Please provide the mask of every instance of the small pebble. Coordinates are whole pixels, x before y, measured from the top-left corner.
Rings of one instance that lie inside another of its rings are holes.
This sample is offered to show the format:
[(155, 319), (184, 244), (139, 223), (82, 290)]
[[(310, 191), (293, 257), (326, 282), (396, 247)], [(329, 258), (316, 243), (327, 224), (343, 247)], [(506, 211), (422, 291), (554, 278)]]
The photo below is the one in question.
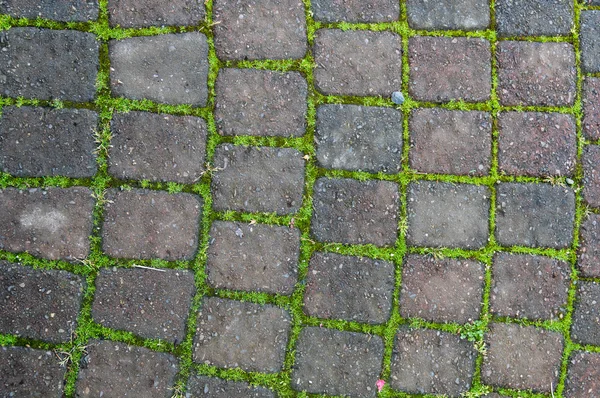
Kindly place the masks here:
[(569, 178), (567, 178), (566, 181), (567, 184), (572, 185), (574, 184), (574, 180), (573, 180)]
[(396, 91), (392, 93), (391, 99), (393, 103), (400, 105), (404, 103), (405, 101), (405, 99), (402, 93), (403, 92)]

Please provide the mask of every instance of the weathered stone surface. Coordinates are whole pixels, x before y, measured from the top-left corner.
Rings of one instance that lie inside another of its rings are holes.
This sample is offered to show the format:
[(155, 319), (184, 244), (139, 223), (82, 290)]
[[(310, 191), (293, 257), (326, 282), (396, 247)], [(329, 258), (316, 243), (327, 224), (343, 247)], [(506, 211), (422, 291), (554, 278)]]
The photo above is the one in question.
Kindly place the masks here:
[(574, 25), (574, 6), (572, 1), (568, 0), (498, 0), (495, 5), (496, 24), (496, 28), (499, 35), (504, 37), (513, 36), (553, 36), (562, 35), (567, 36), (571, 34), (571, 30)]
[(578, 281), (577, 292), (574, 311), (572, 315), (572, 323), (571, 336), (574, 342), (582, 344), (600, 345), (600, 307), (598, 304), (600, 301), (600, 284), (596, 282), (590, 282)]
[(590, 214), (581, 225), (580, 232), (580, 244), (578, 252), (578, 258), (577, 265), (581, 273), (581, 276), (588, 277), (595, 277), (600, 278), (600, 215), (594, 214)]
[(583, 398), (587, 397), (600, 396), (600, 354), (579, 351), (575, 351), (571, 356), (569, 360), (568, 371), (563, 396), (566, 398)]
[(475, 30), (486, 29), (490, 23), (490, 15), (489, 2), (485, 0), (441, 0), (433, 2), (426, 0), (408, 0), (406, 4), (408, 20), (409, 26), (414, 29), (435, 29), (456, 30), (460, 29), (467, 30)]
[(262, 387), (253, 387), (249, 384), (245, 382), (226, 380), (208, 376), (196, 375), (189, 378), (186, 392), (186, 396), (193, 397), (231, 398), (276, 398), (275, 392)]
[(83, 22), (97, 19), (99, 8), (97, 0), (65, 0), (61, 1), (49, 0), (0, 0), (0, 13), (9, 15), (16, 18), (24, 17), (30, 19), (42, 18), (66, 22)]
[(600, 72), (600, 10), (581, 11), (580, 23), (581, 55), (582, 68), (583, 72), (596, 73)]
[(347, 0), (343, 1), (319, 0), (314, 0), (310, 2), (315, 21), (328, 22), (340, 22), (371, 23), (388, 22), (398, 20), (400, 12), (399, 2), (392, 0)]
[(586, 138), (594, 140), (600, 139), (600, 78), (594, 78), (588, 77), (584, 79), (582, 98), (584, 115), (582, 125), (584, 134)]
[(596, 207), (600, 207), (600, 146), (594, 145), (589, 145), (584, 148), (581, 161), (583, 170), (583, 197), (589, 206)]
[(204, 2), (199, 0), (172, 0), (167, 2), (162, 0), (108, 0), (109, 20), (110, 26), (119, 26), (123, 28), (137, 28), (153, 26), (182, 26), (197, 25), (205, 18), (205, 9)]

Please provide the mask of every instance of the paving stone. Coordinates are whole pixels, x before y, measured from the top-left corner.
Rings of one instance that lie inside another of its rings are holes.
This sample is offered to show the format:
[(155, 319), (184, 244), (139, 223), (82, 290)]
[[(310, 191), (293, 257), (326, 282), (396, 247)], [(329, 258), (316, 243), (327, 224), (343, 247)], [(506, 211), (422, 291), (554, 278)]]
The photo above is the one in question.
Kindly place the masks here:
[(402, 289), (400, 295), (400, 314), (404, 317), (418, 317), (429, 321), (441, 323), (455, 322), (462, 323), (471, 322), (479, 318), (483, 296), (485, 269), (483, 264), (472, 260), (454, 259), (436, 259), (432, 256), (414, 255), (407, 255), (403, 266)]
[(562, 35), (567, 36), (571, 34), (571, 30), (574, 25), (574, 11), (573, 2), (569, 0), (498, 0), (495, 5), (496, 17), (496, 28), (499, 35), (504, 37), (513, 36), (555, 36)]
[(581, 11), (580, 27), (581, 47), (581, 62), (583, 72), (596, 73), (600, 73), (600, 10)]
[(515, 106), (519, 105), (528, 106), (569, 106), (573, 104), (576, 96), (576, 81), (575, 54), (572, 44), (568, 43), (509, 41), (500, 41), (497, 48), (498, 74), (498, 96), (502, 105)]
[(300, 152), (290, 148), (258, 147), (247, 147), (225, 144), (217, 147), (213, 158), (214, 166), (217, 171), (213, 173), (212, 185), (213, 201), (213, 208), (218, 211), (232, 210), (250, 212), (274, 212), (278, 214), (289, 214), (297, 212), (301, 206), (304, 184), (304, 171), (305, 163)]
[(408, 21), (410, 28), (417, 29), (475, 30), (486, 29), (490, 23), (490, 13), (489, 2), (485, 0), (442, 0), (434, 2), (426, 0), (408, 0), (406, 4)]
[(499, 244), (505, 246), (511, 246), (516, 245), (534, 247), (564, 248), (571, 245), (573, 237), (573, 223), (575, 211), (575, 199), (573, 191), (569, 188), (547, 184), (500, 183), (497, 187), (496, 229), (495, 233)]
[(566, 398), (583, 398), (587, 397), (600, 396), (600, 354), (579, 351), (575, 351), (571, 356), (569, 360), (569, 366), (563, 396)]
[(586, 77), (583, 82), (583, 92), (582, 94), (583, 110), (584, 115), (582, 124), (584, 136), (589, 139), (594, 140), (600, 139), (600, 78), (596, 78)]
[(341, 395), (355, 397), (375, 397), (377, 389), (376, 384), (381, 371), (381, 364), (384, 351), (383, 341), (379, 336), (314, 327), (306, 327), (300, 332), (296, 348), (296, 359), (291, 376), (292, 388), (298, 391), (306, 391), (310, 393), (322, 393), (330, 395)]
[(297, 271), (300, 246), (300, 233), (298, 229), (281, 226), (214, 221), (211, 227), (206, 267), (207, 281), (213, 287), (223, 289), (250, 291), (259, 291), (268, 293), (289, 295), (293, 292), (297, 278)]
[(14, 27), (0, 34), (0, 94), (10, 97), (36, 98), (42, 100), (50, 100), (54, 99), (81, 102), (94, 101), (96, 76), (99, 68), (99, 44), (94, 34), (70, 30), (54, 30), (29, 27)]
[(400, 13), (399, 2), (392, 0), (346, 0), (342, 2), (333, 0), (313, 0), (311, 3), (311, 10), (313, 13), (313, 17), (316, 21), (325, 22), (342, 22), (365, 23), (375, 23), (395, 21), (399, 19)]
[(578, 253), (578, 258), (577, 265), (581, 273), (581, 276), (588, 277), (593, 277), (600, 278), (600, 215), (594, 214), (590, 214), (580, 227), (580, 243)]
[[(156, 36), (134, 37), (116, 41), (112, 39), (109, 43), (109, 53), (111, 65), (111, 87), (114, 95), (137, 100), (147, 99), (165, 104), (190, 104), (194, 106), (205, 106), (208, 94), (207, 82), (208, 70), (208, 47), (206, 37), (202, 33), (194, 32), (177, 34), (168, 34)], [(172, 67), (177, 64), (177, 68)]]
[(414, 394), (443, 394), (453, 397), (457, 397), (470, 389), (475, 367), (477, 352), (470, 342), (452, 334), (435, 330), (416, 329), (412, 330), (406, 327), (401, 327), (395, 339), (391, 368), (391, 377), (390, 384), (392, 388)]
[(418, 100), (437, 102), (446, 102), (452, 100), (462, 100), (470, 102), (484, 101), (490, 99), (491, 83), (491, 55), (490, 44), (487, 40), (475, 38), (427, 37), (417, 36), (409, 39), (409, 52), (408, 56), (410, 68), (409, 87), (409, 94)]
[(402, 113), (396, 109), (380, 107), (368, 107), (356, 105), (322, 105), (317, 108), (317, 115), (315, 136), (317, 160), (322, 167), (358, 171), (398, 173), (401, 167), (403, 133), (402, 124)]
[(488, 187), (472, 185), (424, 181), (410, 184), (408, 190), (408, 228), (407, 241), (408, 245), (438, 247), (458, 247), (472, 249), (483, 247), (487, 243), (489, 234), (489, 203), (490, 193)]
[(372, 96), (380, 95), (388, 98), (392, 92), (400, 89), (402, 76), (401, 59), (402, 45), (400, 36), (391, 32), (385, 31), (380, 32), (353, 30), (344, 31), (336, 29), (322, 29), (317, 31), (313, 50), (316, 66), (314, 71), (315, 87), (324, 94), (343, 95)]
[(588, 205), (594, 207), (600, 207), (600, 146), (594, 145), (591, 145), (584, 147), (581, 161), (583, 170), (583, 198)]
[(155, 270), (121, 268), (113, 270), (109, 269), (101, 270), (96, 280), (96, 291), (92, 308), (92, 316), (96, 322), (110, 328), (130, 331), (144, 338), (165, 340), (175, 344), (179, 343), (184, 339), (186, 323), (195, 289), (193, 273), (185, 270), (163, 269), (159, 272)]
[(68, 260), (83, 259), (90, 253), (89, 238), (92, 231), (92, 215), (94, 203), (91, 192), (88, 188), (80, 187), (66, 188), (30, 189), (26, 191), (9, 188), (0, 191), (0, 249), (12, 252), (26, 252), (36, 256), (52, 260), (63, 259)]
[(112, 188), (107, 195), (108, 202), (105, 207), (103, 231), (102, 235), (104, 252), (111, 257), (144, 259), (159, 258), (166, 260), (188, 260), (193, 258), (197, 248), (202, 200), (197, 196), (185, 193), (171, 194), (165, 192), (136, 189), (129, 191), (118, 191)]
[(171, 181), (187, 184), (192, 184), (198, 181), (204, 171), (205, 152), (207, 131), (206, 122), (202, 118), (190, 116), (175, 116), (133, 111), (124, 114), (114, 113), (111, 123), (112, 137), (109, 161), (109, 173), (117, 178), (126, 179), (161, 181)]
[(216, 93), (215, 120), (219, 133), (225, 135), (291, 136), (301, 136), (305, 133), (307, 106), (307, 83), (300, 73), (296, 72), (281, 73), (273, 71), (249, 69), (224, 68), (220, 70), (216, 82)]
[(197, 25), (204, 20), (205, 14), (205, 6), (203, 1), (195, 0), (177, 0), (166, 2), (159, 0), (109, 0), (108, 4), (109, 16), (109, 22), (111, 26), (119, 26), (123, 28), (137, 28), (153, 26), (184, 26)]
[(246, 0), (241, 2), (236, 0), (215, 0), (213, 6), (213, 20), (222, 22), (213, 27), (216, 53), (221, 60), (294, 59), (304, 58), (307, 48), (305, 10), (301, 0)]
[(572, 325), (571, 336), (574, 342), (581, 344), (588, 344), (600, 346), (600, 306), (597, 305), (600, 301), (600, 285), (596, 282), (590, 282), (578, 281), (577, 293), (574, 311), (572, 317)]
[(506, 396), (498, 394), (499, 393), (489, 393), (491, 394), (484, 395), (483, 398), (502, 398), (506, 397)]
[(469, 175), (485, 175), (489, 172), (491, 160), (492, 122), (490, 114), (486, 112), (472, 111), (456, 111), (437, 108), (421, 108), (412, 111), (409, 121), (410, 140), (411, 148), (409, 154), (410, 167), (420, 172), (431, 173)]
[(42, 18), (66, 22), (83, 22), (97, 19), (99, 7), (97, 0), (68, 0), (58, 2), (54, 0), (0, 0), (0, 13), (9, 15), (16, 18), (24, 17), (30, 19)]
[(225, 380), (214, 377), (196, 375), (189, 378), (186, 395), (188, 397), (236, 398), (277, 398), (274, 392), (263, 387), (252, 387), (249, 383), (238, 381)]
[(18, 177), (64, 176), (73, 178), (82, 177), (92, 177), (96, 172), (96, 165), (94, 133), (97, 129), (98, 119), (96, 112), (84, 109), (57, 109), (25, 106), (21, 107), (7, 106), (3, 108), (0, 123), (0, 169), (5, 172)]
[(290, 330), (291, 316), (284, 310), (272, 305), (261, 305), (211, 297), (205, 298), (198, 316), (193, 358), (196, 362), (224, 368), (240, 368), (246, 371), (251, 371), (272, 373), (280, 371), (283, 365), (288, 336)]
[(396, 242), (399, 212), (399, 197), (397, 184), (392, 182), (375, 180), (359, 181), (352, 179), (338, 179), (320, 178), (315, 182), (313, 200), (313, 216), (310, 230), (317, 240), (327, 242), (336, 242), (348, 244), (372, 244), (378, 246), (392, 246)]

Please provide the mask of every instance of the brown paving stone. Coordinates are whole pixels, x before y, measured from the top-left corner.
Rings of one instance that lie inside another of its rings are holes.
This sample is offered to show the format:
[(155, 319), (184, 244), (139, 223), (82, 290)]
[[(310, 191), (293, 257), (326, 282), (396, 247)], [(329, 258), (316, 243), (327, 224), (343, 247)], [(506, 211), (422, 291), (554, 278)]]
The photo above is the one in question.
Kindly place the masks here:
[(593, 353), (578, 351), (571, 354), (563, 396), (566, 398), (583, 398), (600, 396), (600, 353)]
[(172, 0), (167, 2), (162, 0), (108, 0), (109, 20), (110, 26), (119, 26), (123, 28), (137, 28), (153, 26), (182, 26), (197, 25), (204, 20), (205, 12), (204, 2), (195, 0)]
[(0, 3), (0, 13), (9, 15), (16, 18), (24, 17), (30, 19), (42, 18), (65, 22), (82, 22), (98, 19), (99, 4), (97, 0), (65, 0), (61, 1), (49, 0), (2, 0)]
[(190, 376), (185, 396), (190, 398), (195, 397), (228, 398), (277, 398), (274, 392), (263, 387), (253, 387), (246, 382), (225, 380), (214, 377), (210, 377), (201, 375)]
[(410, 27), (414, 29), (434, 29), (457, 30), (461, 29), (466, 30), (476, 30), (488, 28), (490, 21), (490, 13), (489, 2), (485, 0), (440, 0), (433, 2), (426, 0), (408, 0), (406, 4), (408, 21)]
[(600, 139), (600, 78), (593, 78), (589, 77), (584, 79), (583, 86), (582, 100), (583, 104), (583, 111), (584, 115), (582, 124), (584, 136), (589, 139), (595, 140)]
[(590, 282), (578, 281), (576, 300), (572, 317), (572, 323), (571, 336), (574, 342), (581, 344), (588, 344), (600, 346), (600, 306), (597, 304), (600, 303), (600, 284), (596, 282)]
[(569, 0), (498, 0), (495, 5), (496, 24), (496, 28), (499, 35), (504, 37), (517, 36), (553, 36), (562, 35), (567, 36), (571, 34), (571, 30), (574, 25), (574, 9), (573, 2)]
[(581, 67), (584, 72), (595, 73), (600, 73), (600, 10), (588, 10), (581, 12), (580, 21), (581, 57)]
[(346, 0), (342, 2), (334, 0), (311, 0), (311, 8), (315, 21), (326, 22), (342, 22), (365, 23), (373, 23), (388, 22), (398, 20), (400, 13), (399, 2), (392, 0)]
[(581, 276), (588, 277), (595, 277), (600, 278), (600, 215), (594, 214), (590, 214), (584, 221), (580, 228), (580, 243), (578, 253), (577, 266), (581, 272)]
[(584, 148), (581, 161), (583, 170), (583, 189), (582, 191), (585, 202), (592, 207), (600, 207), (600, 146), (594, 145), (589, 145)]

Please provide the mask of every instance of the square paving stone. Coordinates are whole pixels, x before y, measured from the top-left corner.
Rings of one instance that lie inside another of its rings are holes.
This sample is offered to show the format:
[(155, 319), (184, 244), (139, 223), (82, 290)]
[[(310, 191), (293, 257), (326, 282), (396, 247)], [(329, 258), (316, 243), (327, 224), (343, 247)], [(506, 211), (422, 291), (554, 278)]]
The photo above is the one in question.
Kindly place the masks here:
[(201, 199), (194, 195), (185, 193), (171, 194), (166, 192), (135, 189), (131, 191), (118, 191), (112, 188), (107, 195), (108, 202), (105, 207), (104, 220), (102, 235), (104, 252), (111, 257), (120, 258), (150, 259), (157, 258), (171, 261), (176, 260), (189, 260), (193, 258), (197, 250), (201, 209), (203, 204)]
[(166, 2), (162, 0), (108, 0), (109, 20), (110, 26), (119, 26), (123, 28), (137, 28), (153, 26), (184, 26), (197, 25), (204, 20), (205, 14), (205, 6), (203, 1), (193, 0), (174, 0)]
[(600, 139), (600, 78), (594, 78), (588, 77), (584, 79), (583, 86), (582, 100), (583, 104), (583, 111), (584, 115), (582, 124), (584, 136), (589, 139), (594, 140)]
[(456, 111), (437, 108), (422, 108), (413, 110), (409, 120), (410, 142), (411, 148), (409, 154), (410, 167), (420, 172), (427, 173), (455, 174), (464, 175), (484, 175), (489, 172), (491, 160), (492, 122), (490, 114), (486, 112), (472, 111)]
[(208, 95), (207, 79), (208, 75), (208, 48), (206, 36), (197, 32), (190, 32), (178, 34), (168, 34), (156, 36), (134, 37), (116, 41), (112, 39), (109, 43), (109, 54), (111, 66), (111, 87), (114, 95), (137, 100), (149, 99), (156, 102), (170, 104), (190, 104), (194, 106), (205, 106)]
[(402, 46), (401, 37), (394, 33), (386, 31), (380, 32), (353, 30), (344, 31), (336, 29), (322, 29), (317, 31), (314, 43), (314, 54), (316, 66), (314, 71), (315, 87), (324, 94), (341, 95), (374, 96), (380, 95), (388, 98), (395, 91), (400, 90), (402, 76)]
[(287, 311), (272, 305), (261, 305), (257, 304), (210, 297), (205, 299), (198, 315), (193, 357), (195, 362), (224, 368), (240, 368), (246, 371), (272, 373), (282, 370), (288, 338), (291, 325), (291, 318)]
[(579, 351), (575, 351), (571, 356), (569, 360), (568, 371), (563, 396), (566, 398), (583, 398), (600, 396), (600, 353), (592, 353)]
[(600, 146), (594, 145), (589, 145), (584, 148), (581, 161), (583, 170), (583, 198), (588, 205), (594, 207), (600, 207)]
[(573, 191), (569, 188), (547, 184), (502, 183), (497, 186), (496, 221), (496, 237), (500, 245), (509, 246), (513, 245), (535, 247), (565, 248), (571, 245), (573, 237), (573, 223), (575, 211), (575, 197)]
[(2, 0), (0, 3), (0, 13), (9, 15), (16, 18), (24, 17), (30, 19), (42, 18), (65, 22), (82, 22), (98, 19), (99, 4), (97, 0), (64, 0), (60, 1), (52, 0)]
[(92, 177), (97, 171), (95, 151), (94, 133), (97, 129), (98, 119), (96, 112), (84, 109), (59, 109), (30, 107), (26, 106), (22, 107), (7, 106), (3, 108), (0, 120), (0, 169), (4, 172), (20, 177), (64, 176), (69, 177)]
[(293, 59), (303, 58), (307, 50), (306, 23), (304, 6), (301, 0), (215, 0), (213, 6), (213, 20), (222, 22), (213, 27), (215, 39), (215, 47), (217, 56), (222, 60)]
[(375, 397), (377, 389), (376, 383), (380, 375), (384, 348), (382, 339), (378, 336), (313, 327), (306, 327), (300, 332), (296, 348), (296, 359), (291, 376), (292, 388), (298, 391), (306, 391), (310, 393), (321, 393), (331, 395), (341, 395), (355, 397)]
[(99, 43), (94, 34), (70, 30), (54, 30), (29, 27), (14, 27), (0, 34), (0, 94), (14, 98), (18, 97), (35, 98), (42, 100), (50, 100), (55, 99), (80, 102), (93, 101), (96, 93), (95, 83), (99, 65)]
[(322, 105), (317, 108), (317, 115), (315, 136), (317, 160), (322, 167), (355, 171), (367, 171), (373, 173), (381, 172), (396, 173), (401, 170), (402, 144), (403, 138), (402, 113), (396, 109), (380, 107), (368, 107), (356, 105)]
[(472, 260), (456, 259), (436, 259), (432, 256), (414, 255), (407, 255), (403, 265), (402, 288), (400, 295), (400, 314), (404, 317), (415, 317), (422, 318), (428, 321), (442, 323), (452, 322), (463, 323), (471, 322), (479, 318), (483, 299), (485, 268), (483, 264)]
[(198, 181), (204, 171), (204, 166), (207, 130), (206, 123), (202, 118), (190, 116), (177, 116), (133, 111), (128, 113), (115, 113), (111, 122), (111, 128), (113, 136), (109, 155), (109, 173), (117, 178), (128, 179), (158, 181), (171, 181), (187, 184), (191, 184)]
[(196, 375), (189, 378), (186, 394), (187, 398), (198, 397), (225, 398), (277, 398), (274, 392), (263, 387), (254, 387), (246, 382), (225, 380), (214, 377), (210, 377), (201, 375)]
[(9, 188), (0, 191), (0, 249), (12, 252), (26, 252), (36, 256), (52, 260), (64, 259), (69, 260), (83, 259), (89, 255), (89, 237), (92, 231), (92, 215), (94, 204), (91, 191), (84, 187), (66, 188), (30, 189), (26, 191)]
[(410, 184), (408, 190), (408, 228), (407, 241), (408, 245), (438, 247), (458, 247), (470, 249), (482, 248), (487, 242), (489, 235), (489, 221), (490, 193), (488, 187), (472, 185), (424, 181)]
[(472, 102), (484, 101), (490, 99), (491, 83), (491, 53), (490, 44), (487, 40), (476, 38), (427, 37), (417, 36), (409, 39), (409, 52), (408, 57), (410, 66), (409, 93), (417, 100), (437, 102), (446, 102), (452, 100), (461, 100)]
[(398, 20), (400, 13), (399, 3), (394, 0), (347, 0), (343, 1), (333, 0), (311, 0), (311, 10), (316, 21), (325, 22), (377, 23), (394, 21)]
[(567, 36), (571, 34), (571, 30), (574, 25), (574, 8), (573, 1), (569, 0), (498, 0), (495, 5), (496, 24), (496, 28), (499, 35), (504, 37), (511, 36), (555, 36), (562, 35)]
[(305, 133), (307, 106), (307, 82), (298, 72), (279, 73), (274, 71), (249, 69), (224, 68), (220, 70), (216, 82), (216, 93), (215, 120), (219, 133), (225, 135), (289, 136), (301, 136)]
[(317, 240), (327, 242), (336, 242), (348, 244), (372, 244), (378, 246), (392, 246), (396, 242), (398, 225), (399, 209), (399, 202), (398, 185), (392, 182), (375, 180), (361, 181), (350, 179), (338, 179), (320, 178), (315, 182), (313, 201), (313, 216), (310, 230)]
[(304, 186), (304, 171), (305, 163), (300, 152), (290, 148), (260, 147), (247, 147), (225, 144), (217, 147), (214, 156), (214, 164), (215, 170), (212, 181), (213, 208), (217, 211), (274, 212), (278, 214), (291, 214), (297, 212), (301, 206)]
[(587, 277), (593, 277), (600, 278), (600, 215), (594, 214), (590, 214), (586, 220), (582, 224), (580, 230), (580, 241), (577, 264), (582, 276)]
[(600, 10), (581, 11), (580, 31), (581, 43), (581, 56), (582, 68), (584, 72), (595, 73), (600, 72)]
[(498, 97), (502, 105), (515, 106), (521, 105), (526, 106), (569, 106), (573, 104), (576, 96), (576, 80), (575, 55), (573, 45), (568, 43), (512, 41), (500, 41), (497, 48), (498, 74)]
[(578, 281), (577, 292), (574, 311), (572, 317), (572, 323), (571, 336), (574, 342), (581, 344), (587, 344), (600, 346), (600, 304), (600, 284), (596, 282), (590, 282)]
[(485, 0), (439, 0), (434, 2), (427, 0), (407, 0), (406, 7), (409, 26), (414, 29), (424, 29), (429, 30), (433, 29), (456, 30), (473, 30), (486, 29), (490, 23), (490, 13), (489, 2)]

